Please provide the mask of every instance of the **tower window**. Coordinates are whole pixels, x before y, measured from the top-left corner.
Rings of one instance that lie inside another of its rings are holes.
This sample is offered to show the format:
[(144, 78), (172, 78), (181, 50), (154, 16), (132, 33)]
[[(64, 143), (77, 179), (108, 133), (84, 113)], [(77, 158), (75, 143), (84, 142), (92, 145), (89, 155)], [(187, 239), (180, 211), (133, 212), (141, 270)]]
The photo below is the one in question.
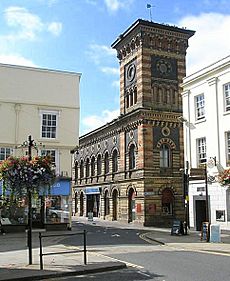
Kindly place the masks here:
[(167, 144), (162, 144), (160, 148), (160, 167), (163, 168), (169, 168), (171, 165), (171, 150)]

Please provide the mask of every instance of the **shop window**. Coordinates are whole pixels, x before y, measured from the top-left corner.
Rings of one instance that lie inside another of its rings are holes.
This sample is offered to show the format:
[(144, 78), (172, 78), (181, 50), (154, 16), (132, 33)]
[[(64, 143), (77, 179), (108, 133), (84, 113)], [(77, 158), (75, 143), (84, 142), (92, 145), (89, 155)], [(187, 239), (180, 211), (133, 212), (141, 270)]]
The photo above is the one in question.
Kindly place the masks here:
[(107, 151), (105, 154), (104, 164), (105, 166), (105, 174), (108, 174), (109, 172), (109, 156)]
[(220, 221), (224, 222), (225, 220), (225, 211), (223, 210), (216, 210), (216, 221)]
[(129, 152), (129, 169), (134, 169), (136, 164), (135, 161), (136, 163), (135, 154), (135, 146), (133, 143), (130, 147)]
[(171, 165), (171, 151), (170, 147), (166, 144), (162, 144), (160, 148), (160, 167), (163, 168), (169, 168)]
[(174, 197), (172, 192), (171, 189), (167, 188), (163, 190), (162, 195), (162, 213), (166, 215), (172, 215), (173, 213)]
[(45, 207), (46, 219), (46, 223), (68, 223), (69, 221), (69, 214), (70, 216), (69, 209), (69, 196), (64, 196), (58, 195), (56, 196), (49, 196), (45, 198)]
[(118, 154), (116, 148), (113, 152), (112, 157), (112, 170), (113, 172), (117, 172), (118, 170)]
[(91, 159), (91, 175), (92, 177), (95, 176), (95, 159), (94, 155)]
[(101, 156), (102, 155), (98, 155), (97, 160), (97, 175), (101, 175), (102, 171)]

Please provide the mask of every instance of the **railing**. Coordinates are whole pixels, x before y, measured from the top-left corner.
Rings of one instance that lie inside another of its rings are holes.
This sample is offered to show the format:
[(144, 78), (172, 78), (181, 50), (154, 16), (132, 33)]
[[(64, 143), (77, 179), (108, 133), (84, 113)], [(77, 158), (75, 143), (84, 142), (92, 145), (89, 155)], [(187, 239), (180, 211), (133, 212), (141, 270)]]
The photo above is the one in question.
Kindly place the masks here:
[[(63, 254), (76, 253), (83, 252), (84, 254), (84, 262), (85, 266), (87, 263), (87, 258), (86, 251), (87, 253), (86, 244), (86, 230), (82, 231), (84, 232), (79, 232), (67, 234), (57, 234), (43, 235), (40, 231), (39, 234), (40, 252), (40, 270), (43, 270), (43, 256), (54, 255)], [(83, 250), (72, 250), (68, 251), (52, 252), (43, 253), (42, 243), (42, 239), (44, 238), (51, 237), (68, 236), (72, 236), (75, 235), (83, 235)]]

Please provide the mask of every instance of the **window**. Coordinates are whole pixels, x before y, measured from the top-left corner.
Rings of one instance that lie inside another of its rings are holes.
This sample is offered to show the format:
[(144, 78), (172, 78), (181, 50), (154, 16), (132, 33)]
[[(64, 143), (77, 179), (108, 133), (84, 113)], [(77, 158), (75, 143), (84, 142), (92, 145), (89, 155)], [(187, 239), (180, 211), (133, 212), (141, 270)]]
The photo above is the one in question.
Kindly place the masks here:
[(75, 185), (77, 183), (78, 177), (78, 163), (76, 160), (75, 165)]
[(101, 175), (102, 170), (101, 163), (101, 155), (98, 155), (97, 160), (97, 175)]
[(56, 161), (57, 163), (56, 158), (56, 150), (41, 150), (41, 156), (48, 156), (50, 157), (53, 164), (54, 165), (56, 166)]
[(57, 138), (57, 129), (58, 113), (54, 111), (53, 112), (43, 111), (41, 113), (41, 137), (44, 138), (53, 139)]
[(112, 170), (113, 172), (117, 172), (118, 170), (118, 154), (116, 148), (113, 152), (112, 159)]
[(89, 176), (89, 166), (90, 168), (89, 162), (89, 158), (87, 158), (86, 163), (86, 178), (90, 177)]
[(227, 158), (227, 166), (230, 166), (230, 131), (226, 133), (226, 144)]
[(91, 160), (91, 175), (92, 177), (95, 176), (95, 157), (93, 156)]
[(204, 118), (205, 118), (205, 103), (204, 94), (202, 94), (195, 97), (196, 116), (196, 120), (200, 120)]
[(107, 151), (105, 154), (104, 164), (105, 166), (105, 174), (108, 174), (109, 172), (109, 156)]
[(230, 111), (230, 83), (229, 83), (225, 85), (224, 86), (224, 93), (225, 107), (225, 111)]
[(206, 158), (206, 138), (199, 138), (201, 139), (197, 139), (197, 150), (198, 164), (201, 164), (206, 163), (207, 159)]
[(3, 160), (7, 159), (11, 154), (11, 152), (12, 152), (10, 148), (6, 148), (2, 147), (0, 149), (0, 161)]
[(84, 164), (83, 160), (81, 160), (80, 167), (80, 178), (82, 179), (84, 176)]
[(135, 161), (136, 163), (135, 158), (135, 147), (133, 143), (130, 147), (129, 152), (129, 169), (134, 169), (135, 167)]
[(170, 159), (171, 155), (169, 154), (171, 154), (169, 146), (166, 144), (162, 144), (160, 148), (160, 167), (163, 168), (169, 168), (171, 166)]

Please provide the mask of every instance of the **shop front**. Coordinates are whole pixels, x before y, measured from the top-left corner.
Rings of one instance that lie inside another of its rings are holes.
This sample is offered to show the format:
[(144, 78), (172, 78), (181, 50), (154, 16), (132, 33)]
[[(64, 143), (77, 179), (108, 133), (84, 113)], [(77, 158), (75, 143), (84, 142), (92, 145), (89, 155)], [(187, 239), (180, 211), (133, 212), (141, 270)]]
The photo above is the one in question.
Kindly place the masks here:
[[(71, 180), (68, 178), (60, 178), (51, 186), (49, 194), (37, 194), (32, 197), (32, 224), (33, 228), (58, 229), (71, 229), (71, 216), (72, 212), (71, 207), (72, 203), (71, 188)], [(28, 202), (26, 196), (16, 196), (13, 198), (9, 193), (3, 194), (2, 182), (0, 182), (0, 211), (1, 227), (3, 231), (10, 232), (22, 231), (27, 228), (28, 220)]]
[(86, 211), (87, 216), (89, 216), (89, 214), (93, 214), (93, 217), (99, 217), (100, 215), (100, 211), (99, 213), (100, 207), (100, 188), (98, 187), (86, 187), (85, 193), (86, 193), (87, 200)]

